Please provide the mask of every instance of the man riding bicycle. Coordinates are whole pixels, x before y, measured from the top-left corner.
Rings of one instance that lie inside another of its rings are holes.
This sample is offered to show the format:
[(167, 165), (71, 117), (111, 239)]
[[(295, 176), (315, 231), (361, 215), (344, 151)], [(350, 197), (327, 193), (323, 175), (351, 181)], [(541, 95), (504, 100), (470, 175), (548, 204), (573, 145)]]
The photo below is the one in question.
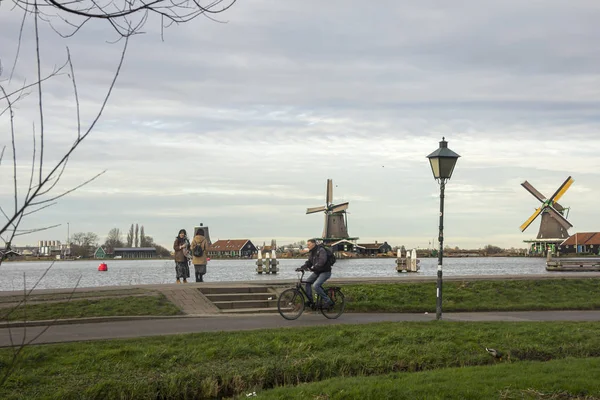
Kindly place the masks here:
[(302, 265), (301, 269), (309, 270), (313, 273), (305, 280), (306, 284), (305, 290), (309, 299), (312, 300), (312, 291), (311, 284), (314, 284), (314, 288), (316, 292), (322, 299), (322, 306), (325, 308), (331, 308), (334, 304), (324, 291), (322, 286), (331, 276), (331, 265), (329, 265), (327, 253), (323, 246), (317, 244), (315, 239), (309, 239), (307, 242), (307, 246), (309, 250), (309, 256), (307, 261)]

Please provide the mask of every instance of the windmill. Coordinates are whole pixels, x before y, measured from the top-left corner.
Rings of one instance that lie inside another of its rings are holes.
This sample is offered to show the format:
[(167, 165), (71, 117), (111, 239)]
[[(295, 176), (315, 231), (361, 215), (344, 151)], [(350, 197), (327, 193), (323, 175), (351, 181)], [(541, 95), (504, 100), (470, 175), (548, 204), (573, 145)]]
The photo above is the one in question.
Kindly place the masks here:
[(337, 204), (333, 204), (333, 190), (332, 179), (327, 179), (326, 198), (326, 202), (325, 206), (315, 207), (307, 209), (306, 214), (311, 214), (319, 212), (325, 212), (325, 217), (324, 228), (322, 237), (324, 240), (343, 239), (350, 239), (348, 234), (347, 225), (347, 215), (346, 211), (349, 204), (348, 202)]
[(543, 204), (534, 211), (534, 213), (519, 227), (522, 232), (541, 214), (541, 222), (538, 234), (536, 239), (565, 239), (569, 237), (568, 230), (573, 225), (568, 222), (564, 215), (566, 210), (568, 215), (568, 208), (561, 206), (558, 202), (574, 181), (570, 175), (549, 199), (548, 199), (533, 187), (529, 182), (525, 181), (521, 185), (537, 199)]

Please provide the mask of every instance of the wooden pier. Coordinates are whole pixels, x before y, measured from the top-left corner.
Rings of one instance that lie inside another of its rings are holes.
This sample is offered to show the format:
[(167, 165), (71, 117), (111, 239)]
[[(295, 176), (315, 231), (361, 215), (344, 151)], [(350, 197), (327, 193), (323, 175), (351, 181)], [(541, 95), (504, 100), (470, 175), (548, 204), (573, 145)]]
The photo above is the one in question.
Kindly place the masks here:
[(566, 258), (548, 258), (547, 262), (546, 271), (562, 271), (575, 272), (579, 271), (583, 272), (588, 271), (600, 271), (600, 257), (570, 257)]

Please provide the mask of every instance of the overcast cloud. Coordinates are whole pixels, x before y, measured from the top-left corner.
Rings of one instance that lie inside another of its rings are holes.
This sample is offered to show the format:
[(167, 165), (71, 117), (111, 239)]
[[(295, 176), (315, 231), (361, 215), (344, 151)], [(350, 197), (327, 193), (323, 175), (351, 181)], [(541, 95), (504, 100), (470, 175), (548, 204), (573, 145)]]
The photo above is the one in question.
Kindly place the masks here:
[[(439, 190), (425, 156), (435, 150), (443, 135), (460, 158), (446, 190), (445, 244), (475, 249), (490, 244), (524, 248), (522, 241), (536, 236), (539, 220), (522, 234), (518, 229), (540, 203), (520, 186), (525, 179), (549, 197), (569, 175), (576, 181), (560, 202), (570, 209), (571, 233), (599, 230), (600, 130), (600, 4), (596, 1), (380, 1), (375, 4), (355, 1), (241, 1), (220, 18), (228, 23), (216, 23), (204, 18), (167, 29), (162, 42), (159, 21), (149, 21), (145, 34), (133, 38), (114, 92), (98, 126), (71, 159), (60, 186), (65, 190), (106, 169), (99, 179), (64, 198), (57, 205), (26, 220), (24, 229), (63, 223), (60, 228), (19, 238), (18, 245), (35, 244), (39, 240), (66, 240), (68, 221), (71, 233), (94, 231), (103, 239), (113, 226), (125, 233), (132, 223), (138, 223), (159, 243), (169, 248), (180, 227), (189, 230), (201, 221), (210, 227), (211, 240), (249, 238), (259, 245), (274, 238), (281, 244), (316, 236), (322, 232), (323, 216), (305, 214), (306, 208), (324, 205), (326, 178), (334, 179), (334, 201), (349, 201), (348, 231), (361, 242), (384, 241), (397, 245), (426, 247), (437, 236)], [(90, 24), (71, 39), (62, 39), (45, 25), (41, 42), (44, 72), (64, 62), (68, 45), (74, 62), (84, 125), (89, 125), (112, 78), (123, 43), (106, 43), (116, 37), (106, 23)], [(46, 163), (56, 162), (77, 136), (76, 110), (70, 78), (63, 75), (45, 84)], [(14, 89), (35, 79), (33, 20), (27, 21), (13, 81), (7, 82), (17, 49), (21, 14), (3, 4), (0, 8), (0, 55), (3, 84)], [(30, 167), (33, 123), (38, 124), (34, 92), (16, 110), (19, 171), (24, 186)], [(0, 169), (0, 206), (12, 209), (11, 152), (9, 148)], [(9, 119), (0, 116), (0, 146), (10, 145)]]

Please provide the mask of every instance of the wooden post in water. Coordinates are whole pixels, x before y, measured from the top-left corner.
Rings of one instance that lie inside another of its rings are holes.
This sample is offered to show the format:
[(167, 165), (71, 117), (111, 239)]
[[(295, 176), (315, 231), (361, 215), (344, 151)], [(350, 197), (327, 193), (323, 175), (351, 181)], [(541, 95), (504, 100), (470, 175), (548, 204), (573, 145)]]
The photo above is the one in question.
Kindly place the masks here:
[(276, 258), (276, 251), (272, 249), (271, 254), (270, 267), (270, 271), (272, 274), (276, 274), (279, 270), (278, 266), (279, 262)]
[(407, 262), (406, 258), (402, 258), (402, 253), (401, 249), (398, 249), (397, 251), (396, 268), (397, 272), (406, 272), (406, 268)]
[(256, 261), (257, 268), (256, 270), (258, 274), (262, 274), (263, 272), (263, 263), (261, 251), (259, 248), (257, 255), (257, 263)]

